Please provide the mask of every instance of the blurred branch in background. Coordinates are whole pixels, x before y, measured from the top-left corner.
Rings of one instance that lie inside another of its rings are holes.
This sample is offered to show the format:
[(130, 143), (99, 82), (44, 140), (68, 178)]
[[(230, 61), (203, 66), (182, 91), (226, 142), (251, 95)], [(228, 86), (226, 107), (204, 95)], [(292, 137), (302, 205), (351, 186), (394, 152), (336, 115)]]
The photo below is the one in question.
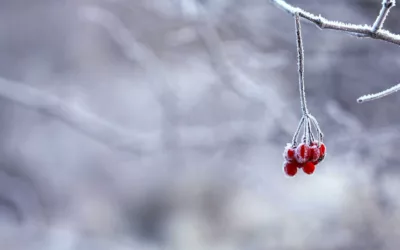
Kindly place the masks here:
[[(180, 140), (185, 147), (202, 147), (215, 144), (219, 141), (226, 142), (233, 140), (239, 136), (238, 130), (248, 131), (262, 131), (263, 124), (255, 122), (241, 122), (224, 124), (224, 133), (220, 134), (220, 126), (214, 128), (192, 127), (180, 128), (175, 124), (167, 125), (163, 131), (156, 131), (151, 133), (135, 132), (111, 123), (85, 109), (79, 103), (68, 103), (48, 92), (21, 83), (0, 79), (0, 96), (29, 108), (49, 114), (61, 120), (82, 133), (114, 149), (131, 152), (135, 154), (158, 151), (167, 148), (171, 149), (181, 147), (176, 142), (166, 141), (162, 142), (161, 135), (165, 135), (172, 140)], [(173, 94), (169, 89), (169, 83), (161, 61), (151, 50), (138, 42), (135, 38), (112, 13), (95, 7), (85, 8), (84, 10), (85, 17), (102, 25), (119, 45), (129, 59), (142, 64), (152, 78), (152, 88), (160, 101), (161, 106), (166, 110), (162, 113), (169, 116), (165, 118), (169, 124), (173, 118), (176, 107)], [(257, 139), (261, 132), (255, 132), (251, 139)], [(241, 92), (247, 87), (241, 86)], [(217, 134), (223, 135), (217, 139)], [(252, 93), (258, 93), (257, 89)]]
[[(251, 79), (245, 72), (234, 65), (226, 53), (226, 47), (218, 32), (218, 28), (207, 9), (198, 1), (193, 1), (190, 11), (183, 6), (181, 6), (181, 10), (184, 17), (191, 15), (194, 20), (194, 28), (200, 40), (204, 45), (210, 60), (212, 66), (221, 83), (240, 97), (250, 102), (262, 104), (266, 111), (264, 119), (282, 119), (282, 108), (275, 107), (281, 103), (276, 98), (274, 94), (276, 90), (273, 89), (272, 85), (266, 84), (260, 84)], [(280, 122), (280, 127), (290, 134), (292, 128), (285, 122)], [(286, 117), (287, 120), (292, 118)]]
[[(50, 115), (60, 120), (93, 139), (104, 144), (109, 147), (118, 150), (130, 152), (134, 154), (156, 152), (165, 149), (161, 140), (161, 136), (162, 131), (155, 131), (151, 133), (139, 132), (135, 132), (130, 129), (125, 129), (105, 120), (85, 109), (78, 104), (68, 103), (53, 95), (42, 90), (21, 83), (0, 79), (0, 96), (6, 99), (28, 108)], [(177, 128), (177, 132), (181, 142), (181, 146), (188, 147), (198, 147), (215, 146), (222, 143), (225, 144), (240, 137), (241, 131), (245, 132), (249, 139), (258, 141), (264, 139), (265, 135), (262, 129), (264, 122), (243, 122), (228, 122), (215, 127), (189, 126)], [(252, 134), (247, 134), (252, 131)]]
[[(231, 62), (224, 52), (224, 47), (220, 38), (219, 37), (218, 32), (207, 19), (207, 15), (197, 21), (199, 22), (196, 26), (196, 30), (200, 38), (203, 42), (208, 52), (213, 67), (222, 83), (239, 96), (250, 102), (254, 102), (261, 103), (266, 110), (265, 118), (269, 117), (270, 118), (280, 120), (282, 116), (281, 108), (269, 108), (280, 104), (280, 102), (275, 99), (276, 97), (272, 94), (275, 91), (268, 85), (261, 86), (255, 82), (248, 76)], [(283, 129), (288, 132), (292, 130), (288, 123), (282, 122), (280, 124)]]
[[(160, 132), (163, 148), (175, 148), (179, 147), (179, 137), (177, 129), (179, 125), (179, 120), (177, 98), (171, 89), (171, 84), (166, 73), (163, 63), (149, 48), (137, 41), (135, 37), (114, 14), (98, 7), (93, 6), (81, 8), (83, 17), (90, 21), (98, 24), (105, 28), (111, 37), (125, 54), (130, 61), (141, 64), (150, 79), (150, 88), (156, 97), (162, 110), (163, 119), (162, 120), (162, 131)], [(171, 155), (169, 159), (173, 161), (172, 165), (180, 166), (181, 157), (179, 153)]]
[(28, 108), (53, 116), (66, 123), (75, 129), (96, 140), (114, 148), (135, 153), (142, 151), (152, 151), (159, 147), (157, 133), (149, 134), (137, 133), (129, 131), (104, 120), (96, 115), (85, 110), (78, 104), (67, 103), (52, 94), (30, 86), (25, 84), (9, 81), (4, 79), (0, 79), (0, 96)]

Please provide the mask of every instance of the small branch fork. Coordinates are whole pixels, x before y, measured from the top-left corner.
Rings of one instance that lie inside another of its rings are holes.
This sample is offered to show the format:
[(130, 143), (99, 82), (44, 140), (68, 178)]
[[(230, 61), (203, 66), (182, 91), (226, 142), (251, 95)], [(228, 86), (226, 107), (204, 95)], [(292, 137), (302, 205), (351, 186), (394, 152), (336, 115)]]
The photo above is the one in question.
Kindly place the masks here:
[[(382, 0), (382, 6), (378, 16), (372, 26), (351, 24), (335, 21), (328, 20), (320, 15), (317, 16), (302, 9), (289, 4), (283, 0), (270, 0), (274, 5), (286, 12), (294, 16), (297, 14), (298, 16), (307, 20), (315, 24), (321, 29), (328, 29), (342, 31), (361, 38), (371, 38), (384, 41), (395, 44), (400, 45), (400, 34), (395, 34), (387, 30), (383, 30), (383, 25), (392, 7), (396, 5), (396, 0)], [(400, 89), (400, 83), (392, 87), (383, 91), (373, 94), (365, 95), (357, 99), (359, 103), (376, 100), (396, 92)]]

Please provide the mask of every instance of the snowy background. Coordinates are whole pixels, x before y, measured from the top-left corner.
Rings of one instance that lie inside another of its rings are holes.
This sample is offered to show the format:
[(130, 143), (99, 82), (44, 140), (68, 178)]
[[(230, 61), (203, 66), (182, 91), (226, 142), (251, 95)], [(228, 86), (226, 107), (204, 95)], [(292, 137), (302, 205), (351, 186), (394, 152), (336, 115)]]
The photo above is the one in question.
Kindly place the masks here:
[[(307, 97), (310, 111), (318, 120), (324, 132), (328, 156), (311, 177), (300, 172), (295, 178), (286, 178), (282, 171), (282, 154), (284, 146), (290, 141), (301, 115), (298, 94), (294, 19), (264, 0), (104, 0), (0, 0), (0, 242), (1, 250), (104, 250), (334, 250), (397, 250), (400, 243), (400, 114), (400, 93), (366, 104), (357, 104), (356, 99), (361, 95), (382, 90), (400, 82), (400, 49), (395, 45), (370, 39), (359, 39), (334, 31), (322, 31), (303, 21)], [(325, 17), (348, 22), (372, 24), (380, 9), (380, 0), (292, 0), (293, 4)], [(384, 27), (400, 34), (400, 7), (394, 7)]]

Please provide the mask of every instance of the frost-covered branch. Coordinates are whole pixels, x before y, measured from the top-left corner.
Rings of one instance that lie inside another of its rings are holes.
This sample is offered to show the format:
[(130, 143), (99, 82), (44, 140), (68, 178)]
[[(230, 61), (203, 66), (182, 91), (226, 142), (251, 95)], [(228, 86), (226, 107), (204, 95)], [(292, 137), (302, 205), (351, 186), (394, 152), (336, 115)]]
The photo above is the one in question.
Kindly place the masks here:
[[(367, 38), (371, 38), (384, 41), (395, 44), (400, 45), (400, 34), (395, 34), (387, 30), (382, 29), (384, 23), (389, 13), (390, 9), (396, 5), (396, 0), (382, 0), (382, 6), (378, 16), (372, 26), (366, 25), (351, 24), (335, 21), (328, 20), (320, 15), (317, 16), (302, 9), (289, 4), (283, 0), (270, 0), (275, 6), (292, 15), (298, 14), (301, 17), (313, 23), (322, 29), (329, 29), (341, 31), (349, 33), (358, 37)], [(400, 84), (376, 94), (372, 94), (363, 96), (356, 100), (360, 103), (367, 101), (371, 101), (392, 94), (400, 89)]]
[(388, 16), (390, 9), (395, 6), (395, 0), (385, 0), (383, 1), (382, 2), (382, 7), (378, 16), (372, 27), (372, 31), (375, 33), (382, 28), (387, 16)]
[[(281, 9), (292, 15), (296, 13), (301, 17), (313, 23), (322, 29), (329, 29), (347, 32), (352, 33), (360, 37), (367, 37), (385, 41), (391, 43), (395, 44), (400, 45), (400, 35), (392, 33), (387, 30), (380, 29), (375, 32), (373, 26), (365, 25), (350, 24), (337, 21), (332, 21), (325, 18), (321, 16), (317, 16), (302, 9), (291, 5), (282, 0), (269, 0), (274, 4)], [(382, 26), (385, 19), (388, 13), (388, 8), (381, 11), (376, 21), (377, 27)], [(392, 2), (391, 6), (395, 5), (395, 0), (383, 0), (383, 5), (388, 7), (387, 2)]]
[(374, 100), (379, 99), (386, 96), (394, 93), (400, 90), (400, 83), (390, 88), (374, 94), (371, 94), (365, 95), (357, 99), (357, 102), (361, 103)]

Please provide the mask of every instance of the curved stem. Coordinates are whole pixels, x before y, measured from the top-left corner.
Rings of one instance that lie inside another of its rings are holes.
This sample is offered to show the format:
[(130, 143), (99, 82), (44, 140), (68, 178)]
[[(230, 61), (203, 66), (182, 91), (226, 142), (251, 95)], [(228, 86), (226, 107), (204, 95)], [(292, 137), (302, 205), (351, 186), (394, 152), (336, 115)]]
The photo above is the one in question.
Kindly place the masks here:
[(297, 128), (292, 140), (292, 147), (298, 146), (297, 145), (297, 138), (300, 132), (302, 126), (305, 120), (305, 117), (303, 116), (300, 121)]
[(310, 115), (309, 116), (309, 117), (312, 123), (317, 131), (319, 139), (318, 142), (318, 146), (320, 146), (320, 145), (323, 141), (323, 136), (324, 136), (322, 132), (318, 123), (318, 122), (314, 116)]

